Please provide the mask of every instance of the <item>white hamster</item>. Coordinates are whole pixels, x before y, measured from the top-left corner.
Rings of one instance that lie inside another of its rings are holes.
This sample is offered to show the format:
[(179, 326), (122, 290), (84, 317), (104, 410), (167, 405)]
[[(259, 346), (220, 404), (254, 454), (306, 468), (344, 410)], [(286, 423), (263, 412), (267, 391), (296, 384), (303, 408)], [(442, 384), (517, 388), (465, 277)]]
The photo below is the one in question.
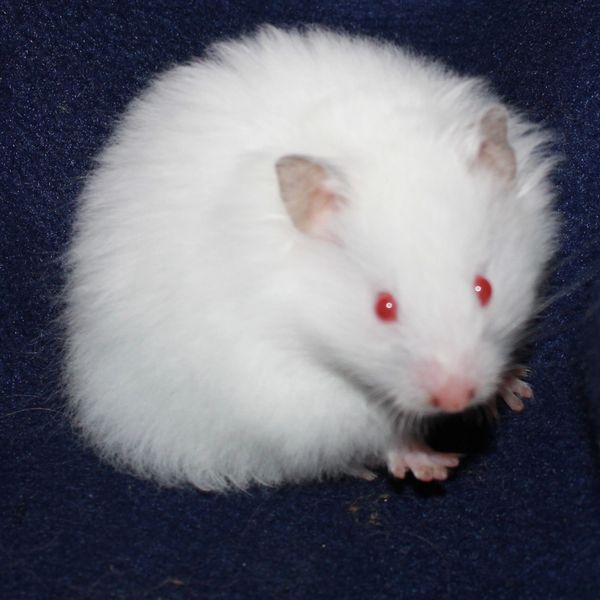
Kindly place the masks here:
[(347, 474), (370, 476), (367, 467), (385, 465), (398, 478), (410, 471), (420, 480), (445, 479), (459, 456), (434, 452), (420, 439), (415, 424), (426, 417), (492, 402), (499, 393), (516, 409), (531, 390), (512, 369), (511, 356), (534, 310), (540, 282), (555, 245), (557, 222), (548, 175), (553, 165), (544, 133), (501, 104), (480, 80), (458, 76), (439, 65), (382, 42), (316, 29), (286, 31), (264, 26), (253, 36), (214, 45), (205, 58), (167, 71), (130, 105), (84, 186), (79, 202), (72, 243), (67, 255), (65, 379), (73, 422), (102, 457), (123, 468), (166, 485), (190, 483), (205, 491), (244, 488), (255, 483), (272, 485)]

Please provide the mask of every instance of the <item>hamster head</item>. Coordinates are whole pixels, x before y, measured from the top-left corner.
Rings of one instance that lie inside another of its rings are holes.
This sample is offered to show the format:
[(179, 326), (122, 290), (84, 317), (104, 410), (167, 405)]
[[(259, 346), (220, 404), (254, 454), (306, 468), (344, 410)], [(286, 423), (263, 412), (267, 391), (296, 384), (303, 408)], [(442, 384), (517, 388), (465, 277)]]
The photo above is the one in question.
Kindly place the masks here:
[[(411, 139), (411, 146), (372, 152), (366, 159), (337, 161), (320, 157), (292, 155), (281, 157), (276, 166), (281, 198), (298, 233), (298, 248), (303, 257), (302, 290), (295, 309), (320, 361), (366, 389), (370, 397), (403, 414), (422, 416), (459, 411), (490, 400), (499, 387), (520, 334), (533, 313), (541, 276), (551, 252), (554, 224), (546, 188), (530, 184), (531, 156), (522, 156), (508, 140), (508, 113), (498, 105), (485, 110), (467, 132), (463, 131), (453, 144), (452, 136)], [(530, 165), (520, 172), (519, 163)], [(473, 143), (463, 143), (470, 134)]]

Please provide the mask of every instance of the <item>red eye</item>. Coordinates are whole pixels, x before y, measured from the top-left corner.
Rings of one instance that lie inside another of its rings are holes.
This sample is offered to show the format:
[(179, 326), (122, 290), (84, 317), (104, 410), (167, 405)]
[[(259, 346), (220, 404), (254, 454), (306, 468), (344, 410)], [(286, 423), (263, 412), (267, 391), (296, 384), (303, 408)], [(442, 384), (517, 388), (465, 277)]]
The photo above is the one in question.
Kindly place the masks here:
[(474, 284), (474, 290), (478, 297), (481, 306), (486, 306), (489, 302), (491, 298), (492, 294), (492, 287), (489, 281), (485, 278), (479, 275), (475, 277)]
[(385, 321), (397, 321), (397, 304), (396, 300), (392, 294), (388, 292), (381, 292), (378, 296), (375, 305), (375, 312), (380, 320)]

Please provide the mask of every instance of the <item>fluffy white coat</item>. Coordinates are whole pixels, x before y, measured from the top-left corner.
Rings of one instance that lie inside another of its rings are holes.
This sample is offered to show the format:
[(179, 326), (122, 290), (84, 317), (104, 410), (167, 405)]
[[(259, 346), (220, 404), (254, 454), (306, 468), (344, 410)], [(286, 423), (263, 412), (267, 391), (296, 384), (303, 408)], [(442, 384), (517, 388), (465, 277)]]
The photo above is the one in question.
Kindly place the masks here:
[[(366, 463), (382, 463), (395, 442), (401, 417), (435, 414), (415, 367), (433, 359), (450, 370), (467, 369), (478, 387), (474, 403), (487, 402), (497, 389), (519, 336), (535, 308), (540, 278), (551, 253), (556, 228), (547, 176), (553, 162), (542, 152), (545, 136), (508, 110), (508, 140), (516, 158), (516, 177), (510, 184), (477, 160), (481, 143), (480, 118), (499, 102), (479, 80), (457, 76), (442, 67), (387, 44), (320, 30), (284, 32), (268, 26), (249, 38), (215, 45), (206, 57), (163, 73), (128, 109), (82, 190), (71, 249), (68, 254), (66, 379), (73, 421), (105, 459), (164, 484), (190, 483), (206, 491), (351, 473)], [(311, 156), (332, 174), (328, 183), (346, 202), (326, 219), (321, 236), (296, 229), (282, 201), (275, 165), (282, 156)], [(400, 311), (397, 323), (381, 322), (372, 306), (382, 290), (394, 293)], [(493, 283), (493, 299), (483, 308), (473, 293), (472, 280), (481, 273)]]

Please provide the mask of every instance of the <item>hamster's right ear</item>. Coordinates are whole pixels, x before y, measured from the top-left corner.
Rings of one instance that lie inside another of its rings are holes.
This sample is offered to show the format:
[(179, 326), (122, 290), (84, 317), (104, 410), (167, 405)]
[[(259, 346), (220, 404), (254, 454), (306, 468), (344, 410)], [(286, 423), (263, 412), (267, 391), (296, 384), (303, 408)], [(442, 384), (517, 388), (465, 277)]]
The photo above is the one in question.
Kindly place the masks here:
[(298, 155), (287, 155), (276, 161), (276, 171), (278, 178), (281, 198), (296, 228), (302, 232), (311, 235), (318, 235), (330, 215), (347, 202), (341, 192), (343, 186), (340, 176), (330, 167), (320, 160)]
[(479, 127), (481, 138), (476, 164), (490, 170), (508, 186), (514, 183), (516, 176), (516, 160), (515, 153), (508, 140), (508, 114), (505, 108), (500, 105), (495, 105), (488, 109), (479, 122)]

